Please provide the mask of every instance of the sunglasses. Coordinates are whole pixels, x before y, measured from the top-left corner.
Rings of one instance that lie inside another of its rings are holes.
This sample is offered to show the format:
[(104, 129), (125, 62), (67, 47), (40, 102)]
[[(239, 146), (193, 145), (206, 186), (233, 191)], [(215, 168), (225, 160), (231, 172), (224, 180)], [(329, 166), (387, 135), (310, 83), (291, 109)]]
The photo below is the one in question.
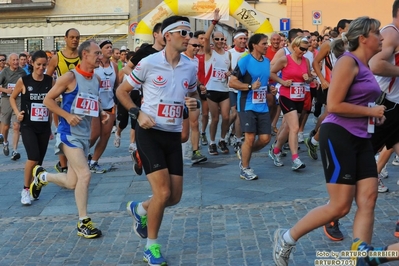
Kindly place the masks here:
[(227, 39), (223, 38), (214, 38), (215, 41), (224, 41)]
[(179, 29), (177, 29), (175, 30), (168, 31), (171, 33), (178, 32), (180, 32), (181, 37), (186, 37), (188, 34), (191, 39), (194, 35), (194, 33), (190, 31)]
[(5, 62), (7, 60), (5, 59), (0, 59), (0, 62)]
[(194, 47), (195, 48), (202, 48), (203, 46), (199, 44), (195, 44), (187, 43), (190, 45)]
[(308, 50), (308, 48), (303, 47), (299, 46), (298, 48), (303, 52), (309, 51)]

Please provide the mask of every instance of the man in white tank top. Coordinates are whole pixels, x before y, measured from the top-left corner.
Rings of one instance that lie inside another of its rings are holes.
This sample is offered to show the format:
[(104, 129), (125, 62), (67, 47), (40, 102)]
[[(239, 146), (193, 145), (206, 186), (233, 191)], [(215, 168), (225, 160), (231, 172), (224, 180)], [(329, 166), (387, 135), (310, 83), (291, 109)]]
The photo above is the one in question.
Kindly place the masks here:
[[(205, 55), (205, 68), (207, 95), (208, 106), (211, 114), (210, 133), (210, 143), (208, 149), (210, 155), (217, 155), (218, 153), (215, 140), (218, 122), (219, 122), (219, 108), (222, 117), (221, 130), (221, 137), (218, 143), (218, 147), (224, 154), (229, 153), (225, 138), (229, 127), (229, 115), (230, 109), (229, 90), (227, 82), (228, 76), (231, 76), (231, 56), (229, 52), (224, 50), (224, 44), (226, 39), (222, 32), (213, 31), (221, 16), (219, 14), (219, 9), (214, 10), (214, 18), (205, 35), (205, 41), (204, 45)], [(214, 48), (212, 51), (210, 44), (211, 34), (214, 42)]]
[[(384, 40), (382, 43), (382, 51), (374, 56), (370, 61), (370, 67), (374, 74), (379, 84), (382, 91), (386, 93), (385, 100), (380, 103), (386, 106), (385, 114), (386, 119), (383, 125), (375, 128), (375, 132), (371, 139), (374, 151), (377, 153), (380, 149), (384, 147), (378, 158), (377, 169), (378, 173), (380, 173), (394, 151), (399, 155), (399, 78), (399, 0), (394, 1), (392, 14), (394, 15), (392, 23), (386, 26), (381, 29), (381, 34)], [(399, 223), (397, 223), (394, 235), (399, 238)]]

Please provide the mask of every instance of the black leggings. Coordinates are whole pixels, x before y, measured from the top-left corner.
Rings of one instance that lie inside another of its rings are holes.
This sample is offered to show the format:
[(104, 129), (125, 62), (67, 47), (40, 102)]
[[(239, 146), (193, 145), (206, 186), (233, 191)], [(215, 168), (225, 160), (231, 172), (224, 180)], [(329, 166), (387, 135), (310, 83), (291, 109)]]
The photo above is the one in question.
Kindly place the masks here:
[(41, 165), (46, 154), (47, 149), (51, 133), (51, 129), (49, 126), (47, 131), (39, 130), (39, 131), (32, 127), (25, 125), (21, 125), (20, 129), (21, 133), (22, 141), (26, 151), (28, 159), (32, 161), (37, 161), (39, 165)]

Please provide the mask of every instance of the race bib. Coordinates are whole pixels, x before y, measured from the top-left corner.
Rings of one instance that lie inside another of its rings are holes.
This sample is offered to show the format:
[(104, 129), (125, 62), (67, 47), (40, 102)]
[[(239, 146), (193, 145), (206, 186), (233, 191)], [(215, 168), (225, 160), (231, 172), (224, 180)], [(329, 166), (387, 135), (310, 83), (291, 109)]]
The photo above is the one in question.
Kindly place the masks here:
[(30, 120), (32, 121), (41, 122), (45, 122), (49, 121), (49, 111), (47, 107), (40, 103), (32, 103), (31, 105), (30, 116)]
[(214, 67), (212, 71), (212, 78), (218, 81), (219, 82), (225, 82), (226, 80), (226, 71), (227, 73), (226, 69)]
[[(15, 88), (15, 85), (17, 84), (13, 84), (9, 83), (7, 86), (7, 89), (12, 89), (12, 92)], [(7, 94), (7, 96), (11, 96), (11, 94)], [(20, 94), (19, 95), (20, 97)]]
[(100, 87), (100, 89), (105, 90), (110, 90), (112, 88), (111, 85), (111, 81), (108, 79), (104, 79), (106, 80), (101, 80)]
[(162, 101), (158, 104), (156, 119), (155, 117), (156, 124), (157, 123), (165, 125), (181, 125), (182, 123), (183, 111), (183, 103), (179, 102), (168, 101), (164, 101), (160, 100)]
[(305, 87), (303, 83), (302, 83), (295, 82), (291, 84), (290, 89), (290, 98), (293, 99), (304, 99), (305, 97)]
[(98, 96), (87, 93), (79, 93), (77, 96), (75, 103), (74, 110), (74, 114), (91, 116), (94, 117), (98, 117), (99, 115), (99, 107)]
[(252, 103), (255, 104), (266, 103), (267, 86), (262, 86), (257, 90), (253, 90), (252, 99)]

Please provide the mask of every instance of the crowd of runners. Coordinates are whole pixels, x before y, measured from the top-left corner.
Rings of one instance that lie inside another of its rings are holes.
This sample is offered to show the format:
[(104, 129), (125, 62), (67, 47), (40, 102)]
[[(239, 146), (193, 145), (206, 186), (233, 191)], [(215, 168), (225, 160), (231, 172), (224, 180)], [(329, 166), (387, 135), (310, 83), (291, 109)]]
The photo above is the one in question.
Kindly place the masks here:
[[(172, 16), (153, 27), (154, 44), (144, 44), (134, 52), (125, 47), (115, 48), (110, 40), (80, 42), (80, 32), (73, 27), (65, 32), (65, 48), (60, 51), (40, 51), (8, 55), (0, 54), (1, 127), (0, 142), (5, 156), (10, 156), (9, 133), (11, 124), (13, 132), (11, 160), (19, 160), (18, 144), (20, 135), (27, 154), (21, 198), (21, 204), (30, 205), (39, 198), (42, 188), (50, 182), (74, 190), (78, 213), (77, 234), (86, 238), (95, 238), (103, 235), (87, 214), (88, 190), (92, 173), (105, 173), (99, 162), (111, 137), (115, 147), (120, 148), (122, 132), (130, 122), (130, 145), (126, 148), (132, 156), (134, 172), (139, 176), (144, 172), (151, 186), (153, 196), (145, 201), (129, 201), (126, 209), (133, 217), (135, 234), (147, 240), (143, 258), (150, 265), (167, 265), (157, 240), (165, 207), (176, 205), (181, 199), (183, 187), (183, 162), (182, 143), (190, 141), (192, 148), (191, 160), (193, 164), (202, 163), (219, 154), (237, 153), (239, 177), (246, 181), (257, 180), (258, 176), (250, 165), (252, 153), (261, 150), (275, 137), (268, 152), (271, 167), (282, 167), (289, 161), (294, 172), (307, 167), (298, 156), (299, 143), (305, 143), (310, 159), (322, 161), (330, 200), (325, 205), (313, 210), (289, 230), (277, 229), (274, 238), (273, 257), (277, 265), (288, 265), (289, 256), (299, 238), (314, 229), (323, 226), (327, 237), (336, 242), (344, 239), (339, 227), (339, 219), (348, 213), (355, 197), (357, 208), (353, 228), (353, 250), (399, 250), (399, 244), (381, 248), (371, 248), (375, 204), (378, 193), (388, 192), (381, 179), (388, 177), (386, 165), (393, 152), (399, 153), (399, 80), (399, 62), (396, 58), (399, 50), (399, 0), (395, 0), (393, 6), (393, 22), (380, 30), (380, 21), (367, 17), (340, 20), (335, 28), (321, 33), (295, 28), (290, 30), (287, 37), (280, 33), (249, 35), (245, 28), (234, 31), (231, 48), (226, 36), (215, 28), (221, 17), (217, 8), (214, 12), (214, 18), (206, 31), (192, 31), (188, 17)], [(55, 140), (55, 153), (60, 156), (53, 173), (42, 167), (50, 138)], [(378, 265), (394, 258), (378, 257), (357, 258), (359, 265)], [(304, 129), (309, 116), (313, 116), (316, 127), (308, 134)], [(201, 154), (201, 146), (207, 146), (208, 155)], [(399, 223), (394, 234), (399, 238)], [(291, 155), (291, 160), (287, 159), (287, 150)], [(392, 163), (399, 165), (396, 157)]]

